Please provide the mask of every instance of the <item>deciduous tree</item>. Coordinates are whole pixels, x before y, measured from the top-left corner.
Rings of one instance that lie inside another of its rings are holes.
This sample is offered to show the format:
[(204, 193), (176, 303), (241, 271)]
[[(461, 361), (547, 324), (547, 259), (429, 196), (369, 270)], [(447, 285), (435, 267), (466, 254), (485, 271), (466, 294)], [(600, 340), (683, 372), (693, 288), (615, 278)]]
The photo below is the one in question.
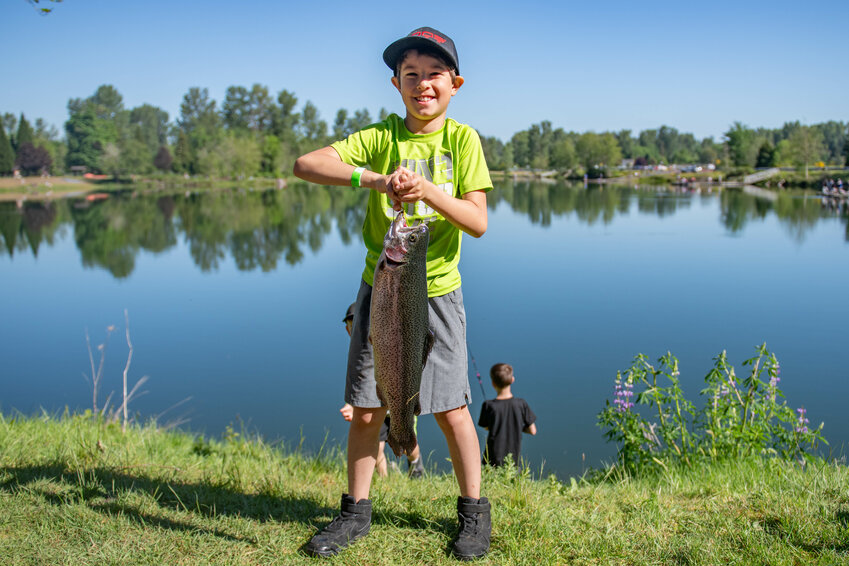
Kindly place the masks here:
[(801, 126), (795, 129), (787, 140), (789, 157), (797, 167), (804, 168), (806, 180), (808, 177), (808, 169), (811, 164), (817, 161), (821, 160), (824, 149), (822, 138), (822, 134), (817, 130), (807, 126)]
[(130, 128), (129, 137), (133, 137), (143, 141), (147, 147), (149, 152), (153, 154), (166, 143), (168, 132), (168, 123), (169, 117), (168, 113), (160, 108), (148, 104), (144, 104), (140, 106), (132, 109), (129, 113), (129, 124)]
[(179, 129), (186, 134), (191, 150), (190, 155), (183, 155), (179, 158), (190, 158), (188, 169), (192, 172), (196, 172), (199, 168), (196, 159), (199, 158), (198, 152), (203, 148), (210, 148), (220, 136), (220, 118), (216, 108), (216, 102), (209, 97), (208, 88), (191, 87), (184, 97), (181, 106), (181, 113), (178, 123)]
[(52, 161), (49, 153), (45, 148), (35, 146), (32, 142), (25, 142), (18, 148), (17, 160), (17, 164), (20, 168), (23, 175), (36, 175), (46, 173), (50, 166)]
[(265, 86), (255, 83), (250, 90), (240, 86), (232, 86), (228, 87), (222, 107), (222, 119), (226, 128), (234, 132), (250, 132), (258, 133), (263, 132), (271, 128), (274, 112), (274, 102)]
[(11, 113), (7, 112), (2, 115), (2, 126), (5, 130), (7, 134), (10, 141), (14, 148), (14, 137), (17, 130), (17, 119), (15, 115)]
[(71, 115), (65, 126), (68, 149), (66, 160), (68, 166), (84, 166), (90, 171), (100, 171), (100, 155), (106, 145), (110, 143), (116, 143), (113, 130), (101, 120), (97, 118), (93, 108), (87, 107)]
[(740, 167), (751, 167), (755, 165), (758, 149), (755, 132), (737, 120), (725, 134), (729, 155), (733, 165)]
[(587, 171), (592, 169), (608, 167), (618, 165), (621, 160), (621, 151), (614, 135), (610, 133), (597, 134), (593, 132), (587, 132), (580, 135), (575, 147), (578, 159)]
[(769, 141), (764, 140), (759, 148), (756, 163), (756, 167), (773, 167), (775, 164), (775, 149)]
[(300, 135), (299, 144), (299, 149), (303, 152), (310, 151), (318, 148), (326, 143), (327, 131), (327, 126), (326, 122), (320, 119), (320, 115), (318, 110), (312, 102), (307, 101), (302, 110), (298, 131)]
[(154, 158), (154, 166), (158, 169), (164, 172), (170, 171), (173, 160), (170, 152), (167, 147), (164, 145), (159, 148)]

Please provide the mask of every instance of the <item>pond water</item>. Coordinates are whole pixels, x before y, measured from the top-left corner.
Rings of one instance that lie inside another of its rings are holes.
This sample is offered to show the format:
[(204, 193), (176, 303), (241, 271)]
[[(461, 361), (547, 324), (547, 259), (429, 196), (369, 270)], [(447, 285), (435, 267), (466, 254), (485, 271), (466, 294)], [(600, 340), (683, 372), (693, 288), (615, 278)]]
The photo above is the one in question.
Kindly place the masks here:
[[(364, 255), (359, 230), (364, 215), (365, 192), (294, 184), (284, 191), (234, 191), (122, 194), (98, 202), (64, 199), (48, 203), (0, 203), (0, 349), (0, 409), (4, 414), (79, 411), (92, 407), (91, 364), (85, 339), (89, 333), (96, 371), (102, 343), (106, 348), (98, 403), (116, 405), (128, 355), (124, 316), (127, 310), (133, 353), (128, 380), (148, 379), (129, 409), (140, 419), (152, 418), (210, 436), (222, 436), (228, 427), (315, 452), (324, 443), (345, 444), (347, 425), (341, 417), (347, 338), (341, 320), (358, 287)], [(714, 357), (724, 349), (737, 370), (762, 342), (779, 357), (783, 388), (789, 405), (806, 407), (813, 425), (823, 421), (832, 452), (841, 455), (849, 433), (844, 401), (849, 397), (849, 350), (846, 345), (849, 226), (846, 208), (805, 196), (733, 190), (691, 192), (648, 187), (580, 186), (505, 181), (489, 194), (489, 230), (482, 239), (464, 238), (461, 266), (471, 352), (472, 415), (478, 417), (482, 395), (494, 396), (487, 371), (494, 362), (510, 362), (516, 370), (515, 395), (525, 398), (538, 416), (538, 436), (524, 436), (523, 456), (534, 471), (566, 478), (615, 459), (615, 446), (605, 443), (595, 417), (612, 395), (614, 377), (640, 352), (655, 360), (669, 350), (679, 358), (684, 392), (695, 401)], [(432, 416), (419, 419), (420, 443), (430, 465), (446, 470), (447, 448)], [(475, 364), (482, 375), (482, 388), (475, 376)]]

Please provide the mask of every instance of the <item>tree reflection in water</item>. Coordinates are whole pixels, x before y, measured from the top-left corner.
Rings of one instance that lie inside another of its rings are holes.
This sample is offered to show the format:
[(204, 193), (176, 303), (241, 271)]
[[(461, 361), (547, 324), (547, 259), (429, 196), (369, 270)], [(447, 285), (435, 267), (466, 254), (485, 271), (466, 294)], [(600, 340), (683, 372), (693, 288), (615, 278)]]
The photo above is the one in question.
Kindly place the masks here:
[[(133, 271), (138, 251), (157, 253), (173, 248), (181, 238), (186, 241), (192, 259), (202, 271), (214, 270), (230, 255), (240, 270), (275, 271), (281, 258), (291, 266), (303, 260), (306, 247), (316, 253), (334, 228), (345, 245), (360, 239), (368, 192), (341, 187), (321, 188), (297, 182), (282, 190), (226, 190), (192, 193), (116, 194), (97, 202), (69, 199), (42, 202), (0, 203), (0, 236), (7, 255), (30, 252), (36, 257), (41, 244), (53, 245), (57, 236), (71, 230), (84, 266), (106, 268), (115, 278), (127, 278)], [(739, 233), (751, 220), (762, 220), (773, 213), (796, 240), (801, 240), (821, 218), (838, 215), (846, 226), (845, 238), (849, 241), (848, 207), (824, 206), (819, 199), (779, 192), (771, 199), (735, 190), (718, 190), (711, 193), (693, 193), (662, 187), (589, 186), (529, 181), (519, 182), (498, 181), (487, 199), (490, 209), (504, 203), (542, 227), (549, 226), (554, 217), (573, 215), (586, 224), (612, 223), (617, 216), (633, 210), (663, 218), (691, 205), (694, 199), (719, 199), (720, 221), (729, 233)]]

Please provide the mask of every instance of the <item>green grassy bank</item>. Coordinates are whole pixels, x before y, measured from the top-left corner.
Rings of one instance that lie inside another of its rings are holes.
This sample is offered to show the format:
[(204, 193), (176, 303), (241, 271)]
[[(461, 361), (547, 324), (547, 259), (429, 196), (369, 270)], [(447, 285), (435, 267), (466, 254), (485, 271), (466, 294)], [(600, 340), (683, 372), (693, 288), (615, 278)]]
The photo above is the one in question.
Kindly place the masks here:
[[(344, 455), (337, 447), (309, 457), (294, 447), (278, 447), (233, 433), (226, 441), (209, 441), (183, 433), (159, 430), (153, 425), (131, 427), (127, 432), (84, 416), (30, 418), (0, 416), (0, 556), (4, 564), (309, 564), (321, 561), (301, 555), (299, 548), (335, 515), (345, 483)], [(493, 501), (493, 539), (491, 553), (480, 564), (849, 564), (849, 472), (844, 465), (821, 463), (802, 468), (797, 464), (760, 459), (689, 469), (674, 469), (652, 477), (630, 479), (613, 472), (565, 483), (486, 469), (483, 493)], [(335, 564), (452, 564), (448, 549), (456, 528), (454, 477), (432, 473), (417, 482), (397, 472), (373, 483), (374, 516), (371, 535), (329, 562)]]

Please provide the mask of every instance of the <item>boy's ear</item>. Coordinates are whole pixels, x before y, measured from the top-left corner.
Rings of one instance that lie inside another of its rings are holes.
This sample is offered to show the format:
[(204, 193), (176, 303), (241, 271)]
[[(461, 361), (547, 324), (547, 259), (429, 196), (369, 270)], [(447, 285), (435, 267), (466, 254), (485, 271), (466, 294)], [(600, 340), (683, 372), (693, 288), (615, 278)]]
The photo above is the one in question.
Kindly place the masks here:
[(459, 75), (457, 75), (454, 80), (453, 89), (455, 93), (464, 83), (465, 82), (463, 77)]
[(391, 81), (394, 87), (400, 92), (400, 87), (398, 79), (395, 75), (391, 79)]

